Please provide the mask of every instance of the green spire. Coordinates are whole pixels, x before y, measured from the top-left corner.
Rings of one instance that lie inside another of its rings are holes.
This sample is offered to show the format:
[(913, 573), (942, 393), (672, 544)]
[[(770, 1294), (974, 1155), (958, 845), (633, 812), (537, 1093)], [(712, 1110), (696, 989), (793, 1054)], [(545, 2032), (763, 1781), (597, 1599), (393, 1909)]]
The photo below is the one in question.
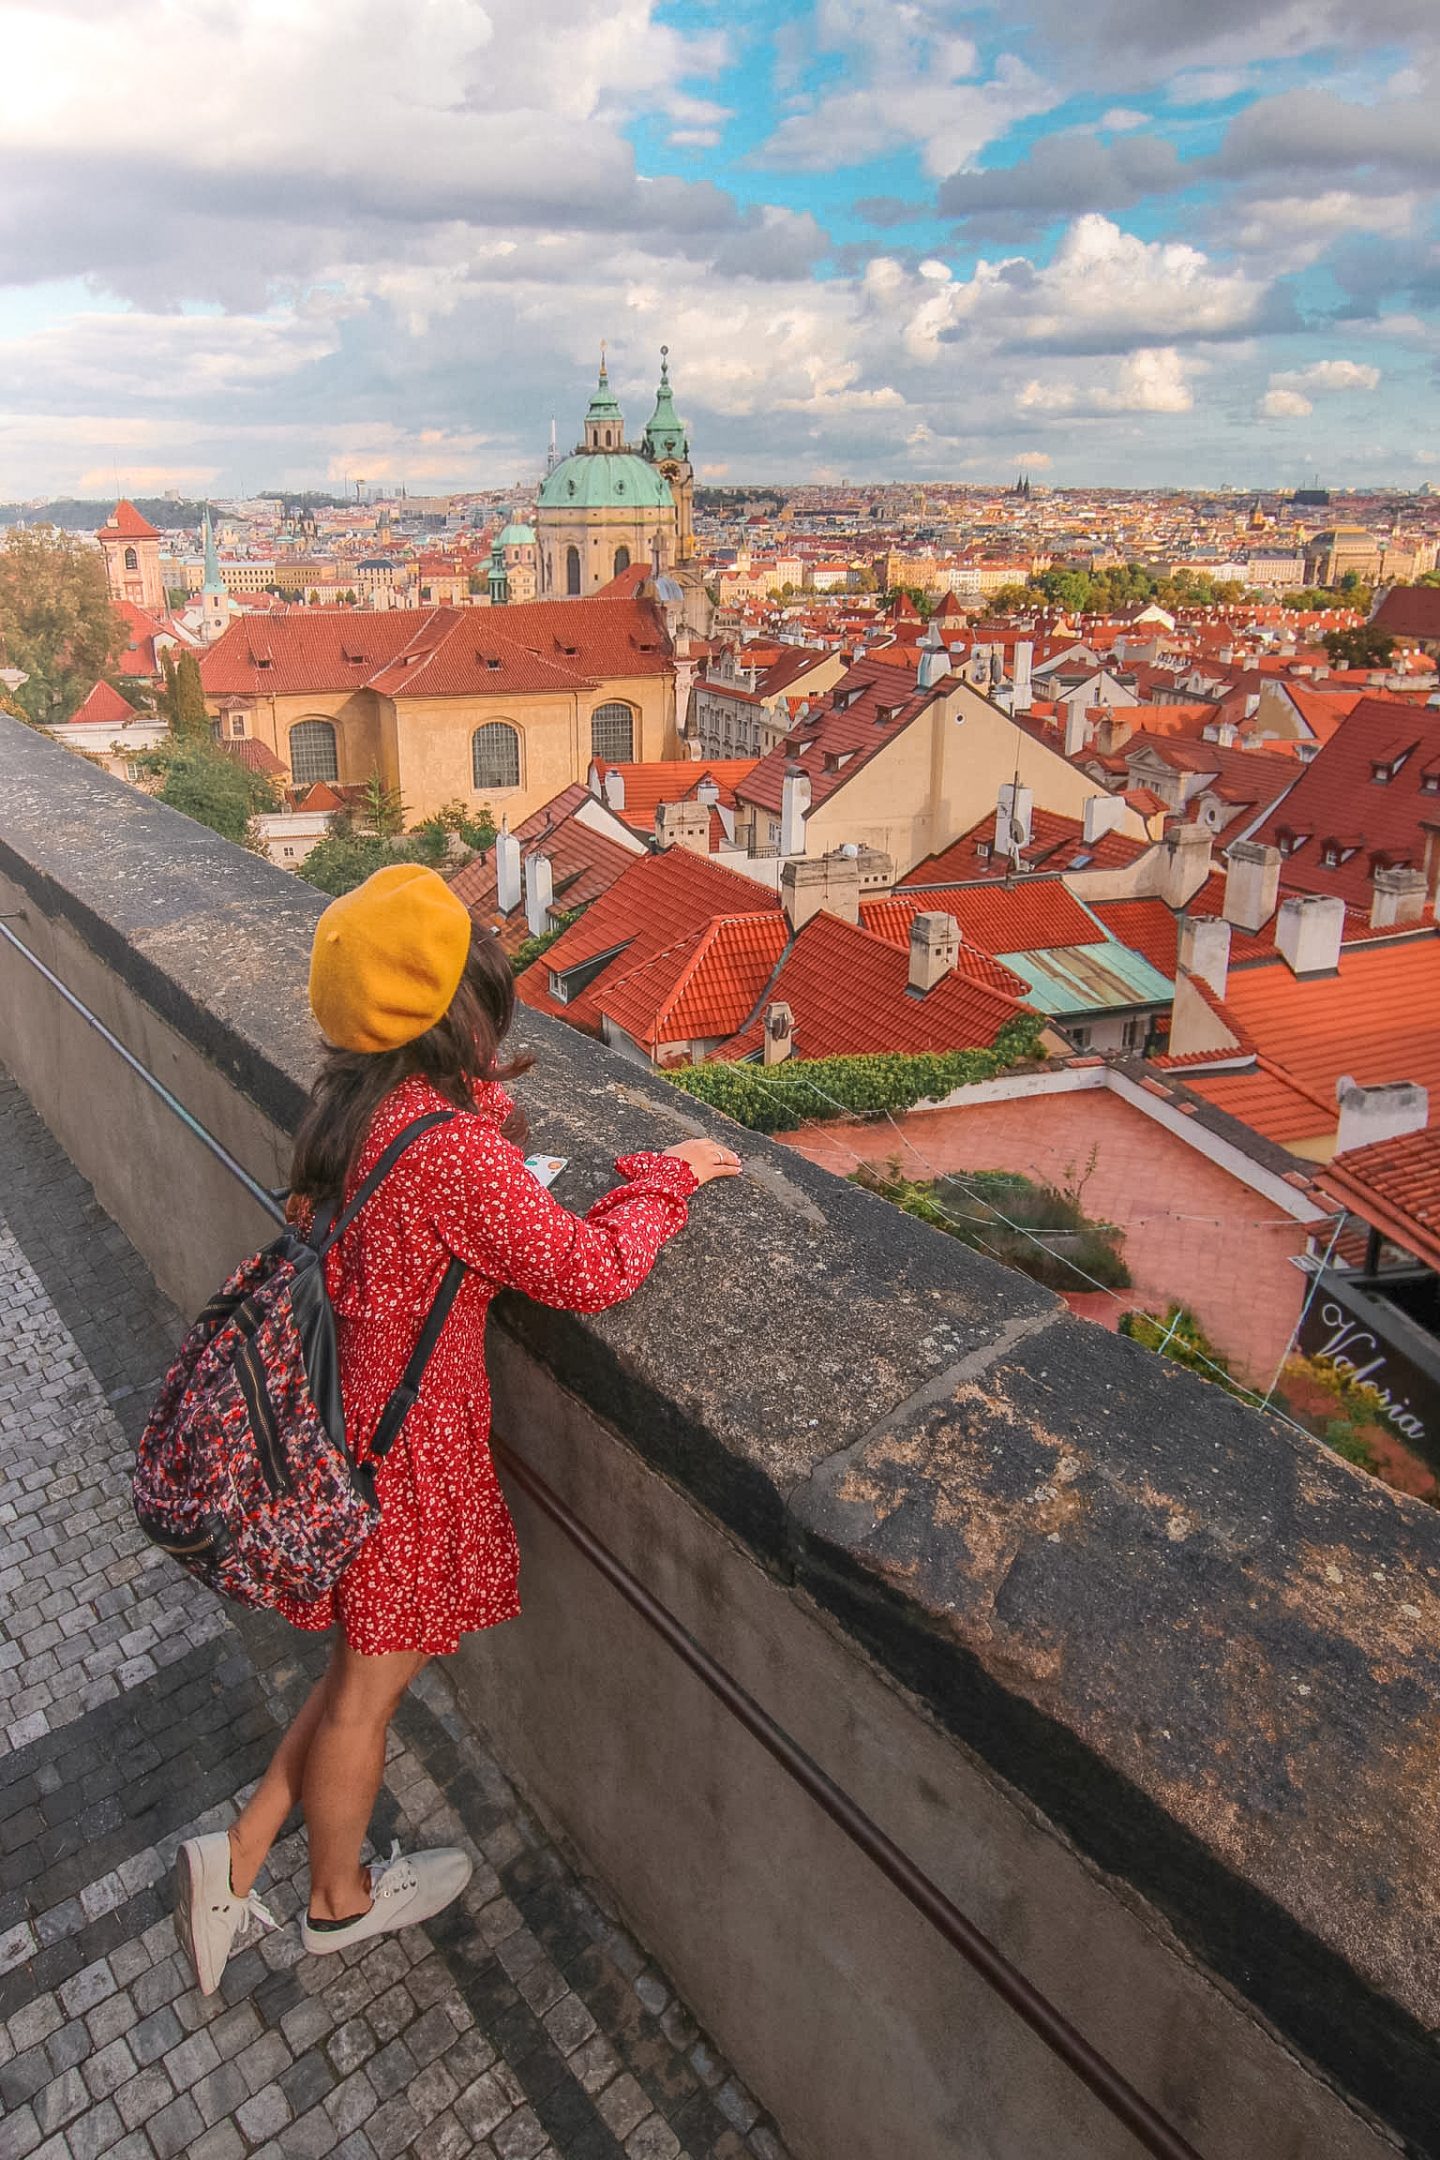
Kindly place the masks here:
[(600, 368), (597, 389), (593, 396), (586, 416), (587, 424), (598, 421), (615, 423), (621, 421), (621, 410), (615, 396), (610, 387), (605, 357), (605, 346), (602, 340)]
[(203, 533), (203, 572), (202, 593), (225, 595), (226, 587), (220, 569), (208, 503), (204, 509), (202, 525)]
[(682, 458), (688, 455), (686, 431), (676, 412), (668, 372), (668, 346), (661, 346), (662, 366), (655, 408), (644, 434), (644, 452), (651, 459)]
[(509, 529), (507, 524), (498, 525), (492, 545), (491, 558), (487, 579), (489, 596), (492, 605), (503, 605), (509, 603), (508, 576), (504, 555), (504, 532)]

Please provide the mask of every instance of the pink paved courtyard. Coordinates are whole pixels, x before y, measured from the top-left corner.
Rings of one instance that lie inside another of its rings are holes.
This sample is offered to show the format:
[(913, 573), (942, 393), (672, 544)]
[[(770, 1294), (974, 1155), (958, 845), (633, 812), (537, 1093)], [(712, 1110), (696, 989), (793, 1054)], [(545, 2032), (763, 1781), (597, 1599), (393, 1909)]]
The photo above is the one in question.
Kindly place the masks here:
[(1093, 1148), (1096, 1163), (1084, 1186), (1082, 1204), (1090, 1217), (1119, 1225), (1134, 1287), (1109, 1298), (1094, 1292), (1069, 1300), (1078, 1312), (1113, 1327), (1127, 1305), (1159, 1310), (1173, 1297), (1189, 1305), (1240, 1376), (1268, 1387), (1299, 1315), (1306, 1280), (1289, 1257), (1305, 1249), (1306, 1230), (1250, 1188), (1108, 1091), (1096, 1090), (912, 1114), (900, 1121), (905, 1140), (889, 1122), (821, 1124), (775, 1137), (840, 1175), (849, 1175), (859, 1160), (882, 1167), (897, 1154), (906, 1177), (990, 1169), (1017, 1171), (1038, 1181), (1065, 1184), (1084, 1175)]

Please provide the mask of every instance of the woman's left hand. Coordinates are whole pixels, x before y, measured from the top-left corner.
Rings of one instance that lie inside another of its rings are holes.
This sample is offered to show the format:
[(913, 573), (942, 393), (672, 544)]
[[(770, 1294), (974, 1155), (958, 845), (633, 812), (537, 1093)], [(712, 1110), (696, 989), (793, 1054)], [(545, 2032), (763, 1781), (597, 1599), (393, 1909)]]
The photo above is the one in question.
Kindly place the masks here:
[(528, 1119), (523, 1109), (519, 1104), (515, 1104), (502, 1122), (500, 1128), (502, 1137), (518, 1147), (523, 1147), (529, 1137)]

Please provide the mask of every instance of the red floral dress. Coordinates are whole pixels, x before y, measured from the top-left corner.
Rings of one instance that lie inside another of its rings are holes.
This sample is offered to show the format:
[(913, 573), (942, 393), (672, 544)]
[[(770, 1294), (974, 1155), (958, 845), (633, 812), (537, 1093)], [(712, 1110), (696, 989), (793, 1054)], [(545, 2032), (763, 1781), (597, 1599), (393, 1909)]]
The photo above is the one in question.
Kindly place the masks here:
[[(365, 1655), (399, 1651), (454, 1652), (462, 1635), (518, 1615), (518, 1546), (489, 1452), (490, 1396), (484, 1361), (485, 1320), (490, 1300), (505, 1285), (564, 1310), (599, 1311), (628, 1297), (644, 1280), (663, 1244), (685, 1225), (694, 1173), (679, 1159), (642, 1152), (617, 1161), (622, 1183), (580, 1218), (559, 1205), (525, 1167), (523, 1156), (498, 1130), (513, 1105), (501, 1087), (477, 1087), (475, 1116), (461, 1114), (412, 1143), (327, 1262), (327, 1280), (336, 1313), (347, 1440), (363, 1459), (385, 1401), (398, 1381), (449, 1259), (459, 1256), (469, 1269), (398, 1440), (375, 1474), (381, 1521), (331, 1594), (311, 1604), (288, 1600), (279, 1608), (296, 1627), (320, 1630), (339, 1622), (349, 1647)], [(352, 1191), (393, 1137), (414, 1118), (451, 1105), (418, 1076), (405, 1082), (381, 1104), (349, 1183)]]

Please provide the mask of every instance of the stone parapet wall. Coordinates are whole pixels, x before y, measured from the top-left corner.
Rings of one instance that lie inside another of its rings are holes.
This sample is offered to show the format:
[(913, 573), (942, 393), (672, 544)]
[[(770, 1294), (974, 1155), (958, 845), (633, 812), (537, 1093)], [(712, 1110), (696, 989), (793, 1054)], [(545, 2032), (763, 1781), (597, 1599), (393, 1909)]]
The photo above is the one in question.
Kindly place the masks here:
[[(785, 1150), (746, 1133), (746, 1176), (704, 1193), (639, 1298), (598, 1319), (553, 1313), (507, 1296), (495, 1308), (496, 1413), (506, 1437), (1210, 2160), (1440, 2151), (1436, 1720), (1440, 1656), (1440, 1521), (1218, 1391), (1067, 1315), (1057, 1300)], [(456, 1677), (537, 1800), (607, 1880), (802, 2153), (824, 2160), (1129, 2155), (1134, 2146), (712, 1704), (555, 1534), (518, 1502), (527, 1617), (466, 1647)], [(269, 1184), (317, 1057), (303, 990), (318, 895), (0, 717), (0, 915)], [(24, 963), (0, 945), (0, 1053), (173, 1297), (197, 1306), (226, 1262), (260, 1235), (258, 1212)], [(606, 1188), (612, 1156), (725, 1122), (574, 1032), (526, 1012), (522, 1034), (539, 1061), (522, 1086), (538, 1145), (573, 1159), (558, 1192), (579, 1206)]]

